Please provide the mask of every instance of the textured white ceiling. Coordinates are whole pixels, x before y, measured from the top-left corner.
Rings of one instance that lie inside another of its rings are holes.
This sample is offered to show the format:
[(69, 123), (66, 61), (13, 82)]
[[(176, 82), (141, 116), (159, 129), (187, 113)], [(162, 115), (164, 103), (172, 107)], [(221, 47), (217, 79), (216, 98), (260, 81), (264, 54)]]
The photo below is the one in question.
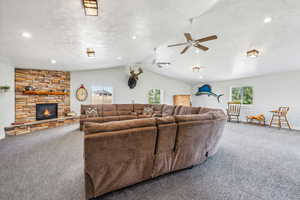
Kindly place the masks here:
[[(128, 1), (100, 0), (100, 15), (96, 17), (85, 17), (80, 0), (28, 0), (24, 1), (16, 0), (0, 0), (0, 57), (8, 60), (17, 67), (40, 68), (70, 70), (78, 70), (95, 69), (128, 65), (137, 62), (142, 62), (144, 67), (156, 72), (190, 82), (233, 79), (283, 71), (300, 70), (299, 52), (300, 16), (300, 0), (258, 0), (254, 1), (234, 0), (132, 0)], [(181, 47), (167, 48), (166, 45), (184, 41), (183, 32), (192, 32), (193, 38), (199, 38), (214, 34), (218, 35), (219, 39), (205, 43), (211, 49), (207, 52), (200, 51), (198, 55), (192, 47), (185, 55), (180, 55)], [(153, 49), (157, 48), (157, 61), (169, 61), (173, 64), (163, 69), (150, 65), (154, 57)], [(257, 59), (246, 58), (245, 52), (254, 48), (260, 50), (263, 54)], [(86, 48), (94, 48), (96, 52), (96, 58), (87, 58), (86, 53)], [(193, 73), (191, 68), (195, 65), (206, 67), (199, 73)], [(32, 33), (32, 38), (26, 39), (20, 35), (25, 31)], [(264, 17), (272, 16), (272, 23), (264, 24)], [(188, 19), (192, 17), (196, 17), (191, 27)], [(55, 59), (57, 63), (51, 65), (51, 59)], [(136, 41), (131, 39), (133, 35), (137, 37)], [(122, 61), (118, 59), (121, 55)]]

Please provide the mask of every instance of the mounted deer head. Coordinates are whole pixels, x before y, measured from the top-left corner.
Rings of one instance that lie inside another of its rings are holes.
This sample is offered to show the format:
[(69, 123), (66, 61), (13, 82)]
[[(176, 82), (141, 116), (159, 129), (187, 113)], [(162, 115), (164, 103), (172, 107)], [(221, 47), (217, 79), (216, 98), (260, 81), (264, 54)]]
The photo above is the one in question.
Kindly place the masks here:
[(138, 68), (138, 72), (134, 72), (136, 71), (131, 68), (130, 69), (130, 76), (128, 81), (128, 85), (130, 88), (131, 89), (135, 88), (138, 78), (139, 75), (143, 73), (143, 70), (140, 68)]

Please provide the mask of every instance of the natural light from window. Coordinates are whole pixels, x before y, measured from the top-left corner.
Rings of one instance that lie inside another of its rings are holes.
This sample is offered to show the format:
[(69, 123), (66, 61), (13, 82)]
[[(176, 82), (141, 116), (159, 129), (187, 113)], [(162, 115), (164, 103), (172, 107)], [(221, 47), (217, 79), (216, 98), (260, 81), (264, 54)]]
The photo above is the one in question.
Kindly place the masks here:
[(92, 89), (92, 104), (112, 104), (113, 102), (113, 89), (112, 87), (100, 86), (93, 86)]

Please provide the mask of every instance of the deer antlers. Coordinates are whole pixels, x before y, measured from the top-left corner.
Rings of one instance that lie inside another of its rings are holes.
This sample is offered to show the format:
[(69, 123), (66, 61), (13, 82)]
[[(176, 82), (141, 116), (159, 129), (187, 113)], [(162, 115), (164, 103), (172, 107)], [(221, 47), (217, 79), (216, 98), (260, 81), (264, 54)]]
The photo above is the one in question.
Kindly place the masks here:
[(143, 73), (143, 72), (142, 68), (138, 68), (138, 72), (136, 74), (135, 69), (134, 71), (131, 67), (130, 70), (131, 77), (135, 79), (136, 80), (138, 80), (138, 76)]

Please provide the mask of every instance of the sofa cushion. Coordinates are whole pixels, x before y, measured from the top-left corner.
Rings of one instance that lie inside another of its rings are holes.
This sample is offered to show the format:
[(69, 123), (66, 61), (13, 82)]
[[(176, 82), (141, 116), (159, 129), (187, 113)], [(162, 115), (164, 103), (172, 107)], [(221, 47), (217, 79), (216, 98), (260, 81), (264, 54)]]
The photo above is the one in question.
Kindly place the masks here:
[(117, 104), (117, 107), (118, 115), (131, 115), (133, 112), (133, 104)]
[(154, 104), (152, 105), (154, 113), (155, 114), (162, 114), (163, 105), (161, 104)]
[(115, 104), (103, 104), (103, 115), (104, 117), (111, 116), (118, 116), (117, 109), (117, 105)]
[(175, 123), (176, 121), (175, 122), (175, 117), (173, 116), (165, 116), (167, 117), (156, 118), (156, 121), (158, 125), (163, 124)]
[(208, 113), (193, 115), (179, 115), (175, 116), (176, 121), (179, 122), (196, 121), (209, 120), (216, 119), (216, 115), (215, 114), (211, 112), (206, 112)]
[(84, 128), (84, 124), (87, 122), (101, 123), (105, 122), (103, 121), (103, 117), (95, 117), (93, 118), (89, 118), (81, 119), (80, 122), (80, 130), (82, 131)]
[(120, 115), (119, 118), (119, 120), (128, 120), (137, 119), (137, 115)]
[(174, 114), (172, 115), (179, 115), (180, 111), (182, 107), (183, 106), (176, 106), (174, 110)]
[(199, 112), (201, 108), (202, 107), (192, 107), (191, 112), (191, 114), (199, 114)]
[(192, 114), (192, 107), (182, 106), (179, 112), (179, 115), (188, 115)]
[(137, 116), (139, 117), (137, 118), (141, 119), (148, 118), (152, 118), (152, 115), (144, 115), (142, 114)]
[(219, 112), (219, 111), (223, 112), (223, 110), (214, 108), (202, 107), (200, 107), (199, 114), (201, 114), (209, 112)]
[(146, 105), (145, 107), (144, 105), (143, 115), (152, 115), (154, 112), (154, 110), (152, 106), (150, 105)]
[(100, 132), (107, 132), (124, 130), (136, 128), (155, 127), (156, 127), (156, 120), (154, 119), (138, 119), (134, 120), (131, 120), (119, 121), (103, 123), (101, 124), (89, 122), (85, 123), (85, 132), (86, 134), (90, 134)]
[(100, 123), (103, 122), (103, 117), (92, 117), (94, 118), (90, 118), (80, 119), (81, 124), (83, 121), (83, 123), (86, 122), (96, 122)]
[(98, 104), (97, 106), (98, 116), (102, 117), (103, 115), (103, 104)]
[(119, 121), (120, 119), (120, 117), (118, 116), (105, 116), (107, 117), (103, 117), (103, 122)]
[(148, 105), (146, 104), (135, 104), (133, 105), (134, 107), (134, 112), (138, 114), (139, 115), (143, 113), (145, 105)]
[(163, 105), (162, 111), (162, 115), (165, 116), (172, 116), (174, 114), (175, 106), (169, 105)]

